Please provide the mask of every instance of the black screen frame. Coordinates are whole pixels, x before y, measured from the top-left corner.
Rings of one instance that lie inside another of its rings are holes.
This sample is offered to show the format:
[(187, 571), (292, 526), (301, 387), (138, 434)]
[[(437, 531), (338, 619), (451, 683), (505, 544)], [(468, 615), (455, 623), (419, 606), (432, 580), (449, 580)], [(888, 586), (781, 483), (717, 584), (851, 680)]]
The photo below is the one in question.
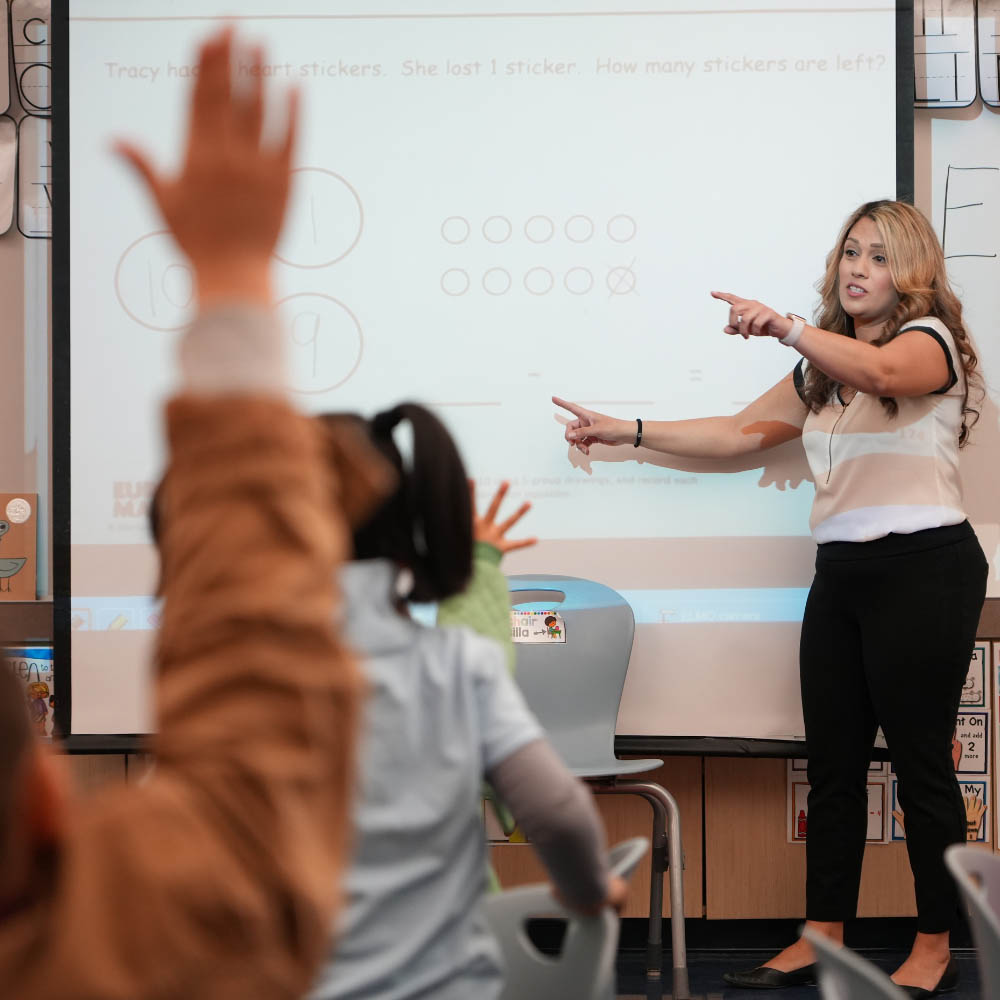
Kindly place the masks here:
[[(71, 531), (71, 469), (70, 272), (70, 89), (69, 40), (70, 0), (53, 0), (51, 8), (53, 177), (52, 316), (52, 397), (53, 635), (56, 692), (55, 723), (69, 753), (127, 753), (145, 749), (151, 734), (74, 734), (72, 726)], [(914, 196), (914, 79), (913, 0), (896, 0), (896, 198), (912, 203)], [(718, 737), (622, 736), (616, 737), (616, 750), (623, 754), (727, 756), (804, 757), (804, 744), (798, 741)]]

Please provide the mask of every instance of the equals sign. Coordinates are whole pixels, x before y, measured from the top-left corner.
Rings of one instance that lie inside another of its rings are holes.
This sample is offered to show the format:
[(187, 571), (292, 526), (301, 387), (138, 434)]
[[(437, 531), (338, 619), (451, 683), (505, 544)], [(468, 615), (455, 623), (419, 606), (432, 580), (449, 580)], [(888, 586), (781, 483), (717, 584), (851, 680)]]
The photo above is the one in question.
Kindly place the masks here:
[(690, 369), (689, 372), (690, 380), (694, 382), (698, 382), (702, 381), (702, 369)]

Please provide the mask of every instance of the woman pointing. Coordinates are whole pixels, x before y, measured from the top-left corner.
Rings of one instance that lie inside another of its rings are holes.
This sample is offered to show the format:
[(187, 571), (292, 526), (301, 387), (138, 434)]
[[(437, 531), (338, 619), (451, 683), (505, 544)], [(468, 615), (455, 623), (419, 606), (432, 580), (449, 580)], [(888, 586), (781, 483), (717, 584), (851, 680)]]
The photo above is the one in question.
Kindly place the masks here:
[[(867, 825), (867, 771), (877, 727), (882, 726), (897, 773), (918, 911), (918, 931), (911, 953), (891, 977), (913, 997), (928, 997), (955, 987), (958, 972), (949, 951), (949, 934), (958, 910), (957, 892), (942, 860), (946, 846), (965, 840), (965, 812), (951, 757), (952, 734), (984, 597), (988, 565), (963, 509), (957, 454), (978, 414), (969, 404), (969, 390), (980, 391), (977, 359), (964, 327), (960, 303), (949, 286), (941, 247), (925, 217), (905, 202), (878, 201), (862, 205), (846, 222), (827, 261), (815, 325), (750, 299), (714, 291), (730, 307), (726, 334), (775, 339), (801, 356), (792, 372), (735, 415), (675, 421), (620, 420), (553, 397), (575, 417), (565, 427), (566, 440), (586, 454), (593, 444), (640, 446), (683, 457), (728, 458), (760, 451), (801, 436), (816, 488), (809, 526), (818, 545), (816, 572), (804, 612), (800, 644), (800, 679), (808, 758), (807, 924), (841, 942), (844, 924), (856, 911)], [(758, 968), (725, 975), (728, 982), (743, 987), (776, 988), (814, 981), (814, 955), (806, 940), (798, 940)]]

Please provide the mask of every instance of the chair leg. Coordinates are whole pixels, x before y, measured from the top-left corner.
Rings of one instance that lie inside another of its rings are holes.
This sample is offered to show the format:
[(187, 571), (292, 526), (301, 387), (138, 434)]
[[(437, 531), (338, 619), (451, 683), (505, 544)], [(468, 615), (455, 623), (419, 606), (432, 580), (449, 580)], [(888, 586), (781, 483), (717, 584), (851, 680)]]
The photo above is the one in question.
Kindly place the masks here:
[(662, 957), (662, 908), (663, 874), (666, 866), (670, 870), (670, 885), (673, 981), (673, 1000), (687, 1000), (690, 996), (689, 978), (687, 965), (684, 915), (683, 870), (684, 866), (681, 834), (680, 813), (675, 799), (664, 787), (652, 782), (627, 782), (614, 780), (610, 782), (591, 782), (595, 792), (606, 794), (635, 794), (647, 799), (653, 812), (653, 835), (652, 839), (649, 926), (647, 946), (647, 979), (657, 979), (661, 977)]

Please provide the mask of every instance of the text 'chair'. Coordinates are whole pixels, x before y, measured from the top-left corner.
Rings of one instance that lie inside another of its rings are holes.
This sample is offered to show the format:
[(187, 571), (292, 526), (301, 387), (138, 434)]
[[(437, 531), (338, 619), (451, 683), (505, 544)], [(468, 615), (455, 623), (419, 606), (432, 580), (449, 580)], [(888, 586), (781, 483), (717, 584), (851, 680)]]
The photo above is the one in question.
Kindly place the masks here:
[(945, 850), (945, 860), (957, 883), (967, 906), (972, 934), (976, 947), (982, 987), (982, 997), (995, 997), (1000, 995), (1000, 859), (991, 852), (979, 847), (955, 844)]
[[(567, 909), (555, 900), (548, 885), (540, 884), (512, 889), (486, 897), (486, 912), (490, 927), (500, 946), (504, 965), (504, 988), (499, 1000), (551, 1000), (565, 997), (574, 1000), (612, 1000), (615, 996), (615, 968), (620, 920), (607, 906), (594, 916), (582, 916)], [(567, 925), (562, 948), (557, 956), (546, 955), (537, 949), (528, 935), (527, 924), (532, 918), (553, 917), (564, 919)], [(648, 839), (637, 837), (618, 844), (608, 854), (610, 872), (627, 879), (649, 847)]]
[(819, 983), (822, 1000), (907, 1000), (907, 994), (890, 979), (882, 970), (847, 948), (837, 944), (807, 927), (803, 931), (803, 935), (813, 946), (819, 967)]
[(673, 964), (673, 997), (680, 1000), (689, 996), (684, 919), (683, 866), (680, 815), (675, 798), (657, 782), (626, 779), (662, 766), (661, 759), (619, 760), (613, 751), (618, 710), (631, 652), (635, 620), (630, 606), (615, 590), (600, 583), (574, 577), (527, 574), (508, 578), (511, 605), (519, 611), (555, 610), (565, 623), (565, 642), (517, 643), (516, 680), (527, 702), (547, 732), (550, 741), (574, 774), (588, 782), (597, 794), (636, 794), (647, 800), (653, 813), (647, 977), (659, 978), (662, 964), (662, 903), (664, 872), (669, 870)]

